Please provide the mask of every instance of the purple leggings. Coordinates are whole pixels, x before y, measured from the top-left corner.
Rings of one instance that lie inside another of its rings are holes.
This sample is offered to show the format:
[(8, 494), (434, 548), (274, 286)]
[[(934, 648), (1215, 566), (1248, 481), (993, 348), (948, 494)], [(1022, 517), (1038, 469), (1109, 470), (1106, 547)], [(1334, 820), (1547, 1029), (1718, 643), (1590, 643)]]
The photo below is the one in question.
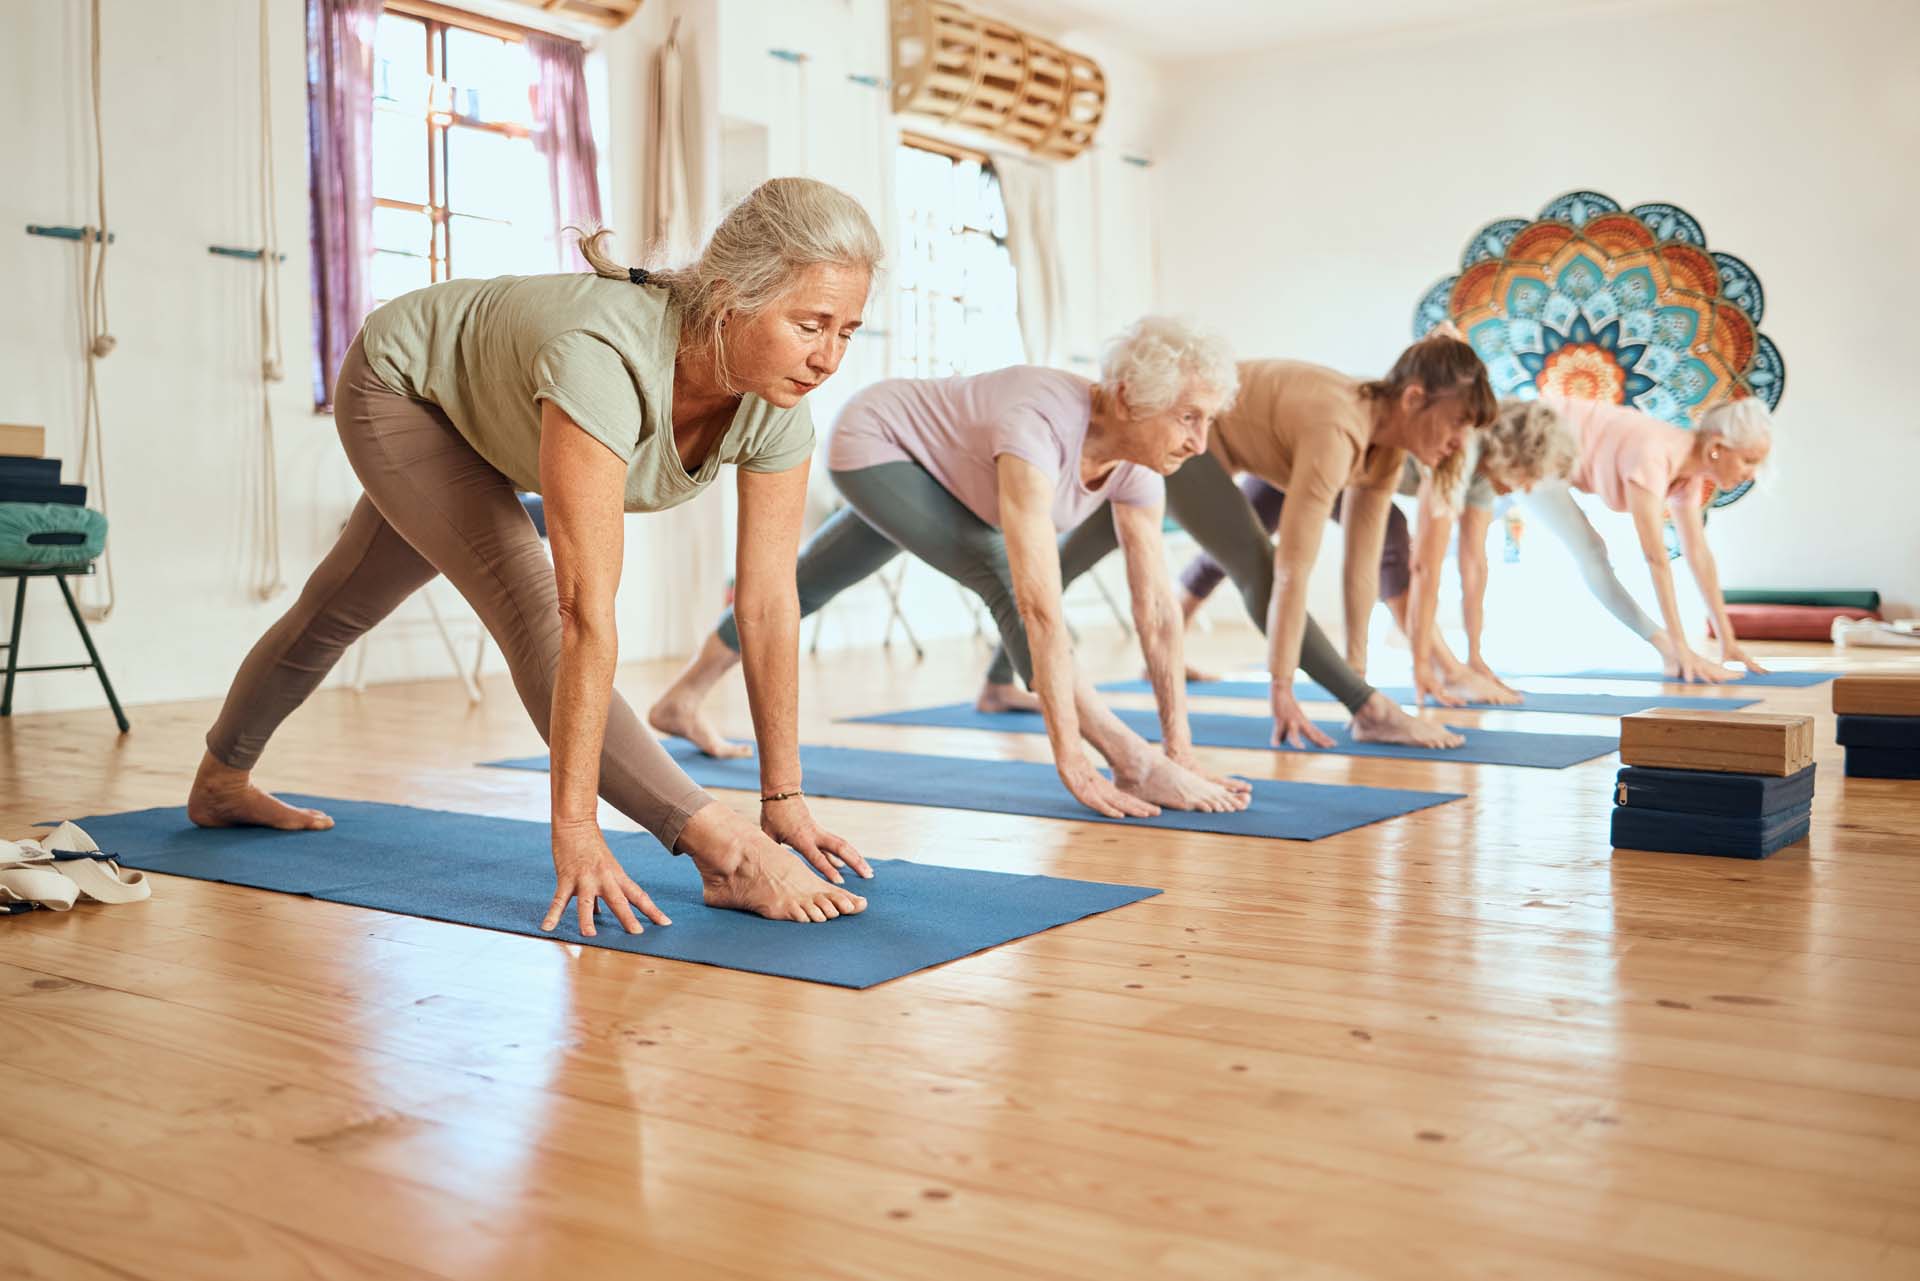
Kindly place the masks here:
[[(1386, 601), (1406, 593), (1410, 585), (1410, 538), (1406, 517), (1397, 505), (1391, 505), (1384, 538), (1379, 573), (1379, 598)], [(1270, 535), (1277, 529), (1285, 501), (1285, 493), (1256, 476), (1246, 473), (1237, 483), (1263, 526)], [(1201, 550), (1180, 575), (1181, 586), (1194, 598), (1204, 600), (1224, 581), (1225, 571), (1211, 556)], [(1337, 521), (1340, 517), (1342, 496), (1336, 498), (1331, 514)]]

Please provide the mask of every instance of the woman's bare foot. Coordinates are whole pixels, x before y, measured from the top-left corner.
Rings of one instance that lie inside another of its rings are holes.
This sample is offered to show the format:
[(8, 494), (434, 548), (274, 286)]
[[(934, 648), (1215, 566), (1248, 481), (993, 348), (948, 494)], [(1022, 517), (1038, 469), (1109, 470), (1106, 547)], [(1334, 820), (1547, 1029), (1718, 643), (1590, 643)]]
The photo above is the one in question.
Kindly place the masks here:
[(990, 714), (1017, 711), (1040, 711), (1041, 705), (1038, 696), (1014, 683), (1001, 684), (988, 681), (982, 686), (975, 705), (977, 711)]
[(683, 827), (677, 847), (690, 856), (702, 874), (704, 902), (711, 907), (743, 911), (776, 920), (816, 923), (865, 910), (865, 898), (830, 884), (813, 873), (793, 853), (777, 845), (747, 821), (715, 801), (695, 813)]
[(261, 826), (283, 830), (327, 830), (334, 825), (331, 817), (318, 810), (290, 806), (251, 784), (249, 772), (224, 765), (205, 753), (188, 797), (187, 810), (190, 821), (201, 827)]
[(739, 758), (753, 755), (753, 745), (732, 742), (725, 737), (710, 720), (698, 703), (676, 696), (675, 689), (671, 689), (648, 710), (648, 723), (658, 733), (685, 738), (706, 756), (720, 758)]
[(754, 749), (749, 745), (730, 742), (713, 724), (703, 710), (704, 702), (716, 684), (740, 662), (738, 653), (727, 646), (716, 633), (710, 633), (686, 667), (649, 710), (647, 721), (657, 732), (686, 739), (705, 755), (718, 758), (739, 758), (751, 755)]
[(1352, 715), (1350, 731), (1355, 741), (1450, 749), (1462, 746), (1465, 741), (1463, 736), (1440, 724), (1410, 715), (1378, 691)]
[(1250, 805), (1250, 790), (1242, 792), (1211, 781), (1187, 769), (1158, 752), (1148, 752), (1133, 766), (1125, 770), (1115, 767), (1114, 782), (1120, 790), (1164, 808), (1215, 813), (1243, 811)]
[(1471, 703), (1481, 703), (1498, 706), (1516, 705), (1523, 701), (1520, 695), (1470, 669), (1464, 668), (1448, 675), (1447, 682), (1448, 692)]

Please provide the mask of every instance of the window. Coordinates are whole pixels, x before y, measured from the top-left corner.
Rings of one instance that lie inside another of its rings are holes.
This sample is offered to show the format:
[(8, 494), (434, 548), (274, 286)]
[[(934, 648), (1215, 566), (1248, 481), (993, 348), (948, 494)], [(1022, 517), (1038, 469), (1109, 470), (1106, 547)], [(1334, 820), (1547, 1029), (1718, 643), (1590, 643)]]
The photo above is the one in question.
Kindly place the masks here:
[(1025, 360), (1017, 320), (1014, 268), (1006, 247), (1006, 211), (992, 167), (959, 148), (935, 150), (911, 141), (900, 144), (896, 156), (896, 201), (901, 219), (898, 260), (894, 269), (896, 312), (893, 375), (904, 377), (936, 377), (988, 371)]
[(520, 42), (450, 24), (389, 11), (381, 15), (376, 31), (372, 147), (374, 209), (370, 281), (375, 304), (443, 279), (554, 271), (553, 212), (548, 166), (531, 139), (534, 64)]

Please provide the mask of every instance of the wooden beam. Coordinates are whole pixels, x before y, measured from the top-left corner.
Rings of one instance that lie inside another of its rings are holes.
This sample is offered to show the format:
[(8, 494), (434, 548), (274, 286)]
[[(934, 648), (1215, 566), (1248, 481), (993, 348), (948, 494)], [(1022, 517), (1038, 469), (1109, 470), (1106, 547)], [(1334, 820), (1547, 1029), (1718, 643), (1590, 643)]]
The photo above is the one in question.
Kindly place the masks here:
[(909, 131), (901, 134), (900, 140), (902, 144), (944, 156), (956, 161), (973, 161), (984, 167), (991, 167), (992, 156), (985, 151)]

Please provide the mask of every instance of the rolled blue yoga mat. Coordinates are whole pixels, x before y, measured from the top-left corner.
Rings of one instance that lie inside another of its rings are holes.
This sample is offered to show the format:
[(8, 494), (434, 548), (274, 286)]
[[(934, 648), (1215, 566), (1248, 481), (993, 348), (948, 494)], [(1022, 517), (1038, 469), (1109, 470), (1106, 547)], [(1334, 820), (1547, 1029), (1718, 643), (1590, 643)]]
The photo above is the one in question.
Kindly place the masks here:
[[(1523, 702), (1516, 704), (1469, 703), (1462, 710), (1483, 710), (1619, 716), (1658, 707), (1730, 710), (1750, 706), (1759, 700), (1685, 696), (1543, 693), (1523, 690)], [(1216, 682), (1189, 682), (1186, 688), (1189, 695), (1267, 700), (1271, 687), (1268, 681), (1220, 681)], [(1108, 682), (1098, 686), (1104, 692), (1152, 694), (1151, 682), (1137, 679)], [(1294, 694), (1298, 701), (1337, 701), (1331, 693), (1316, 683), (1295, 683)], [(1410, 686), (1382, 686), (1378, 690), (1397, 703), (1414, 704), (1416, 691)]]
[(873, 857), (874, 880), (849, 879), (848, 888), (868, 899), (867, 911), (821, 924), (778, 922), (703, 905), (699, 874), (689, 859), (672, 857), (645, 833), (608, 833), (608, 846), (675, 924), (631, 936), (602, 908), (595, 937), (580, 937), (573, 905), (551, 934), (537, 928), (555, 891), (549, 829), (544, 823), (308, 796), (284, 796), (290, 804), (326, 809), (337, 825), (326, 832), (281, 832), (258, 828), (203, 829), (191, 825), (182, 806), (78, 819), (98, 844), (126, 867), (276, 891), (493, 930), (852, 988), (864, 988), (1161, 893), (1152, 888), (962, 869)]
[[(1267, 750), (1318, 752), (1326, 754), (1560, 769), (1617, 751), (1618, 735), (1551, 734), (1454, 727), (1467, 741), (1458, 749), (1437, 749), (1355, 742), (1343, 722), (1315, 722), (1336, 744), (1331, 748), (1271, 747), (1272, 718), (1195, 712), (1188, 717), (1194, 743), (1199, 746)], [(1008, 733), (1044, 734), (1044, 722), (1037, 712), (980, 713), (971, 704), (951, 704), (850, 719), (854, 723), (902, 725)], [(1150, 742), (1161, 739), (1157, 713), (1131, 709), (1114, 709), (1121, 720)]]
[[(805, 791), (817, 796), (1212, 833), (1310, 841), (1462, 798), (1464, 794), (1253, 779), (1253, 799), (1246, 811), (1214, 814), (1165, 810), (1154, 818), (1109, 819), (1084, 807), (1069, 794), (1052, 765), (812, 746), (801, 747)], [(665, 739), (662, 744), (700, 786), (757, 790), (760, 785), (757, 759), (718, 760), (701, 755), (682, 739)], [(539, 756), (486, 763), (501, 768), (548, 770), (548, 756)]]
[[(1724, 684), (1748, 686), (1804, 687), (1827, 683), (1843, 673), (1837, 672), (1794, 671), (1776, 671), (1764, 673), (1748, 672)], [(1655, 682), (1678, 685), (1685, 684), (1660, 672), (1635, 669), (1588, 669), (1583, 671), (1554, 673), (1526, 673), (1521, 675), (1562, 679), (1582, 679)]]

